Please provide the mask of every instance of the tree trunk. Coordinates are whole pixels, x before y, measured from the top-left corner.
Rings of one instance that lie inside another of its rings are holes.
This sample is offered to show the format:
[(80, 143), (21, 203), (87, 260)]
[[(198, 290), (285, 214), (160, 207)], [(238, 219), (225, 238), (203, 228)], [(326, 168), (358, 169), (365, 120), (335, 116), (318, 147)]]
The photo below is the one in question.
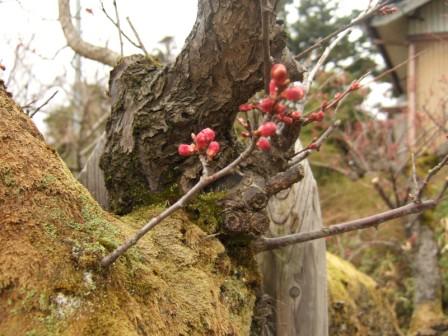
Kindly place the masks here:
[[(244, 103), (263, 87), (263, 42), (261, 38), (261, 12), (258, 1), (244, 1), (200, 0), (197, 19), (184, 48), (174, 64), (163, 67), (142, 56), (124, 57), (110, 74), (110, 93), (112, 100), (111, 117), (106, 128), (105, 144), (100, 163), (107, 191), (108, 205), (113, 212), (124, 214), (139, 206), (160, 201), (166, 190), (175, 187), (184, 193), (199, 177), (201, 166), (195, 158), (184, 159), (177, 154), (177, 144), (189, 141), (191, 133), (209, 127), (214, 129), (223, 148), (214, 169), (225, 166), (242, 151), (241, 145), (233, 134), (233, 126), (239, 105)], [(321, 336), (327, 333), (327, 319), (325, 265), (325, 244), (321, 241), (265, 254), (272, 262), (262, 264), (267, 294), (282, 302), (279, 306), (275, 326), (277, 335), (298, 335)], [(238, 173), (215, 184), (211, 190), (227, 190), (226, 196), (219, 203), (223, 213), (221, 227), (226, 235), (260, 235), (266, 231), (268, 224), (266, 208), (269, 194), (256, 192), (265, 188), (271, 177), (286, 170), (288, 159), (300, 130), (296, 127), (285, 126), (282, 141), (276, 141), (270, 154), (258, 152), (240, 168), (243, 174)], [(301, 184), (271, 199), (267, 209), (272, 218), (271, 235), (316, 229), (322, 225), (317, 190), (310, 169), (306, 165), (306, 173)], [(269, 15), (268, 26), (270, 33), (271, 54), (275, 61), (286, 64), (292, 81), (303, 78), (300, 68), (285, 47), (284, 33), (276, 26), (274, 15)], [(90, 190), (98, 192), (97, 179), (92, 180), (87, 176), (98, 176), (95, 162), (101, 152), (100, 148), (90, 162), (95, 172), (85, 172), (82, 177)], [(278, 209), (292, 207), (293, 211), (285, 215), (286, 225), (277, 224)], [(104, 199), (105, 192), (100, 190), (100, 199)], [(277, 1), (272, 1), (274, 13)], [(272, 280), (276, 285), (268, 285)]]

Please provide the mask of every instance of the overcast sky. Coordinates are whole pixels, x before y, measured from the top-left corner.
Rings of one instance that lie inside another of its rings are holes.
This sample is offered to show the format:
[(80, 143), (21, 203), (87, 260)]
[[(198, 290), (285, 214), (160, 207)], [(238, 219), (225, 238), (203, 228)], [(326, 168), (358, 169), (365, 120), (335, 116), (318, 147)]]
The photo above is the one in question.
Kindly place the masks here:
[[(35, 80), (50, 87), (40, 98), (44, 99), (57, 89), (57, 76), (61, 76), (69, 82), (73, 80), (74, 72), (66, 65), (73, 60), (73, 52), (67, 47), (61, 50), (66, 45), (57, 17), (57, 0), (0, 0), (0, 62), (8, 68), (3, 77), (7, 78), (13, 63), (15, 46), (20, 42), (27, 43), (34, 36), (31, 46), (36, 52), (36, 56), (28, 55), (27, 64), (32, 70)], [(158, 41), (163, 37), (169, 35), (174, 37), (178, 52), (181, 48), (194, 23), (197, 7), (197, 0), (117, 0), (122, 24), (125, 30), (132, 35), (126, 24), (125, 18), (129, 16), (149, 51), (159, 47)], [(107, 46), (117, 51), (119, 50), (119, 43), (115, 27), (110, 23), (102, 12), (99, 0), (81, 0), (82, 28), (84, 38), (93, 44)], [(109, 68), (92, 61), (83, 60), (83, 72), (89, 81), (101, 80), (106, 81)], [(341, 11), (348, 11), (354, 7), (361, 8), (367, 4), (368, 0), (348, 1), (340, 1)], [(111, 0), (104, 0), (104, 4), (111, 15), (114, 14)], [(130, 54), (136, 51), (129, 43), (125, 43), (125, 54)], [(63, 103), (66, 98), (63, 93), (58, 95), (53, 104)], [(40, 125), (44, 114), (36, 119)], [(41, 84), (30, 83), (31, 87), (37, 87)], [(72, 0), (73, 13), (75, 0)], [(92, 10), (92, 15), (86, 9)]]

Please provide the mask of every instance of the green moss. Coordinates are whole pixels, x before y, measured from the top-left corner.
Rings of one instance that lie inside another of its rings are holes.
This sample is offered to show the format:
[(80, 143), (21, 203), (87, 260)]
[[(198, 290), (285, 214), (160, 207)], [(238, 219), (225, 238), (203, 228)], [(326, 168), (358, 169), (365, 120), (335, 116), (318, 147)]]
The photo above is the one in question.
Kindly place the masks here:
[(44, 175), (40, 181), (38, 181), (36, 187), (41, 190), (50, 189), (52, 185), (55, 185), (57, 178), (54, 176), (50, 174), (46, 174), (48, 175)]
[(7, 187), (11, 188), (16, 186), (17, 184), (16, 180), (14, 178), (10, 168), (6, 167), (0, 167), (0, 182), (1, 182)]
[(209, 234), (213, 234), (219, 232), (222, 221), (221, 215), (222, 211), (222, 207), (220, 207), (218, 203), (227, 193), (223, 191), (218, 192), (210, 192), (201, 194), (195, 198), (192, 202), (188, 204), (187, 209), (191, 219), (203, 230)]
[(383, 294), (373, 279), (355, 269), (353, 265), (327, 252), (327, 267), (329, 294), (330, 314), (330, 335), (335, 336), (361, 336), (365, 335), (378, 336), (401, 336), (393, 311), (385, 299)]

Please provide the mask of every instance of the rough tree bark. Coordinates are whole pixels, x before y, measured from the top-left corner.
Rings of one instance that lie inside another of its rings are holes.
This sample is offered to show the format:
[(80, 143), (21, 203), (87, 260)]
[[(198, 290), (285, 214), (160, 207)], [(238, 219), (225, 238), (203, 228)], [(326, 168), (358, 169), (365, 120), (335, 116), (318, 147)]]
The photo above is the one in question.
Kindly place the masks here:
[[(177, 156), (177, 144), (188, 141), (191, 133), (209, 127), (214, 129), (223, 149), (215, 168), (224, 166), (240, 153), (241, 147), (232, 133), (234, 120), (239, 106), (263, 88), (263, 69), (260, 8), (258, 1), (245, 1), (199, 0), (197, 20), (182, 51), (173, 65), (163, 67), (142, 56), (132, 56), (121, 59), (110, 75), (110, 93), (112, 100), (112, 113), (106, 129), (105, 144), (100, 163), (107, 189), (109, 207), (118, 214), (125, 214), (138, 206), (153, 202), (157, 195), (176, 184), (182, 192), (187, 190), (200, 174), (200, 163), (193, 158), (185, 159)], [(263, 234), (270, 225), (272, 234), (293, 232), (316, 229), (322, 226), (317, 191), (311, 171), (307, 165), (304, 181), (270, 200), (267, 213), (265, 209), (270, 195), (266, 189), (270, 178), (287, 169), (287, 156), (291, 153), (299, 131), (296, 127), (284, 129), (284, 141), (277, 141), (271, 154), (257, 153), (240, 168), (243, 174), (237, 173), (213, 186), (213, 190), (227, 190), (227, 195), (218, 203), (222, 208), (222, 228), (227, 234), (251, 236)], [(298, 247), (289, 247), (276, 254), (266, 253), (267, 261), (262, 261), (266, 296), (274, 298), (278, 309), (273, 319), (277, 335), (312, 335), (321, 336), (327, 334), (327, 316), (324, 242), (317, 242)], [(268, 24), (271, 35), (271, 53), (275, 61), (287, 64), (291, 79), (302, 79), (300, 68), (285, 47), (284, 35), (276, 24), (274, 15), (270, 15)], [(286, 225), (279, 225), (278, 218), (280, 214), (276, 209), (292, 209), (281, 216)], [(87, 183), (88, 189), (98, 189), (95, 181), (93, 187)], [(90, 163), (97, 161), (100, 148)], [(275, 13), (276, 1), (273, 1), (272, 14)], [(98, 176), (87, 171), (84, 176)], [(94, 163), (91, 169), (97, 169)], [(298, 177), (302, 177), (299, 168)]]

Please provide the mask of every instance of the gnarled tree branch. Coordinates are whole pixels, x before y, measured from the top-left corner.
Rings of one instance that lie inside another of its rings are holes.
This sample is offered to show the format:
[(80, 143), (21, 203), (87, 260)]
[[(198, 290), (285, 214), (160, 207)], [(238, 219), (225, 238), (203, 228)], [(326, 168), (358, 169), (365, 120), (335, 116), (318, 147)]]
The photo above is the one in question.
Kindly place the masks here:
[(59, 20), (68, 44), (75, 52), (84, 57), (113, 67), (117, 64), (121, 57), (119, 54), (107, 48), (95, 46), (83, 40), (71, 21), (70, 0), (58, 0), (59, 8)]

